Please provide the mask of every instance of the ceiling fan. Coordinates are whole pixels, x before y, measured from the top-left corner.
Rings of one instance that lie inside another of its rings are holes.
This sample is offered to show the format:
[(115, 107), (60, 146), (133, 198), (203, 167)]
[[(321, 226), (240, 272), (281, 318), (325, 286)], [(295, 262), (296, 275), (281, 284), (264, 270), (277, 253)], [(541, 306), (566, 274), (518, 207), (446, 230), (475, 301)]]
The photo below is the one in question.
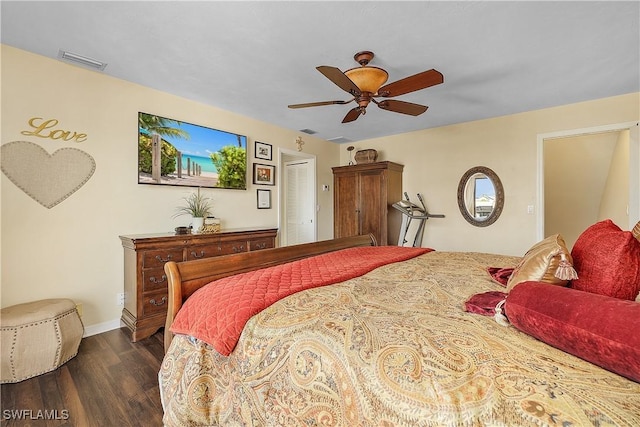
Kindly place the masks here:
[(343, 105), (354, 101), (359, 105), (349, 111), (343, 119), (342, 123), (352, 122), (365, 113), (368, 103), (374, 102), (380, 109), (414, 116), (418, 116), (426, 111), (428, 107), (423, 105), (391, 99), (376, 100), (375, 98), (390, 98), (423, 89), (443, 83), (444, 79), (443, 75), (435, 69), (428, 70), (382, 86), (388, 80), (388, 73), (383, 69), (367, 65), (373, 58), (375, 53), (368, 51), (355, 53), (354, 58), (361, 66), (342, 72), (339, 68), (328, 66), (317, 66), (317, 70), (339, 87), (353, 96), (350, 100), (325, 101), (290, 105), (288, 107), (293, 109), (338, 104)]

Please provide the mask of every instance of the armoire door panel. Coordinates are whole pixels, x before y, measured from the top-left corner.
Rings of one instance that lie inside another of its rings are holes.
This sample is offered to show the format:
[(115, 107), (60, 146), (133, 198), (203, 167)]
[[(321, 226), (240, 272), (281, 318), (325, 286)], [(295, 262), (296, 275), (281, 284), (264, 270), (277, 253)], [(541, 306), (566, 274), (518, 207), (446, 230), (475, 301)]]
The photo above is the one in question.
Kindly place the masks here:
[(373, 172), (363, 172), (360, 176), (360, 184), (359, 186), (360, 196), (359, 200), (360, 204), (360, 234), (374, 233), (379, 242), (386, 242), (386, 209), (380, 209), (383, 204), (383, 200), (386, 200), (386, 193), (384, 184), (385, 178), (383, 171), (375, 171)]
[(334, 221), (334, 238), (353, 236), (359, 234), (358, 189), (358, 185), (359, 177), (355, 174), (345, 174), (334, 177), (334, 215), (342, 221)]

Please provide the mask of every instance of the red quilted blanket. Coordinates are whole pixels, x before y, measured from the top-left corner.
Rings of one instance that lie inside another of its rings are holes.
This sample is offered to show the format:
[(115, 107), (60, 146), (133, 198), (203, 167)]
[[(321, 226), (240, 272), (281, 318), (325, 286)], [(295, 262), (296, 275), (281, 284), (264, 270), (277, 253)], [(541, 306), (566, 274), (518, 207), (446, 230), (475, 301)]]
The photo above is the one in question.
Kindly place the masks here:
[(246, 323), (251, 317), (270, 305), (287, 296), (306, 289), (337, 283), (357, 277), (386, 264), (407, 260), (433, 250), (426, 248), (387, 246), (349, 248), (255, 271), (240, 274), (211, 282), (194, 293), (185, 303), (177, 315), (171, 327), (171, 332), (193, 336), (211, 345), (221, 354), (228, 356), (233, 350)]

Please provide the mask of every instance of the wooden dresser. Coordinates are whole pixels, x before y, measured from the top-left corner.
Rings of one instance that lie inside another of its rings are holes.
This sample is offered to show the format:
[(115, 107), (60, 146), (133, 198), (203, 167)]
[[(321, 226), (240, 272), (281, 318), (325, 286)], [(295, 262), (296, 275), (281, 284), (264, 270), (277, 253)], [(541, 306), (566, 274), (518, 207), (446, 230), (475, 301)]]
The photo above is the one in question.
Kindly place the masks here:
[(336, 167), (332, 167), (334, 179), (334, 238), (347, 237), (356, 235), (372, 233), (376, 238), (378, 245), (397, 245), (402, 221), (402, 214), (392, 207), (393, 203), (402, 200), (402, 176), (404, 166), (388, 161)]
[(275, 247), (277, 229), (234, 229), (224, 230), (218, 233), (178, 235), (171, 233), (131, 235), (120, 236), (124, 250), (124, 284), (125, 300), (121, 319), (131, 331), (133, 342), (149, 337), (165, 325), (168, 300), (167, 293), (167, 280), (164, 270), (164, 264), (169, 261), (177, 262), (271, 248)]

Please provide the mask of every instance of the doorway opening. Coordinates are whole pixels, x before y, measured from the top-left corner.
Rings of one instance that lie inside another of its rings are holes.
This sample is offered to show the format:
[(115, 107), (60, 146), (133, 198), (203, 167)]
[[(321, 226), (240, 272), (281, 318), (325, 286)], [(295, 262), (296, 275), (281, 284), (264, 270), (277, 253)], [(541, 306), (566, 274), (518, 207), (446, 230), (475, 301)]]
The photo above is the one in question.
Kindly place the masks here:
[(581, 232), (595, 222), (609, 218), (623, 229), (631, 229), (640, 218), (640, 151), (637, 122), (626, 123), (557, 132), (538, 135), (537, 241), (556, 233), (562, 234), (568, 247), (572, 247)]

